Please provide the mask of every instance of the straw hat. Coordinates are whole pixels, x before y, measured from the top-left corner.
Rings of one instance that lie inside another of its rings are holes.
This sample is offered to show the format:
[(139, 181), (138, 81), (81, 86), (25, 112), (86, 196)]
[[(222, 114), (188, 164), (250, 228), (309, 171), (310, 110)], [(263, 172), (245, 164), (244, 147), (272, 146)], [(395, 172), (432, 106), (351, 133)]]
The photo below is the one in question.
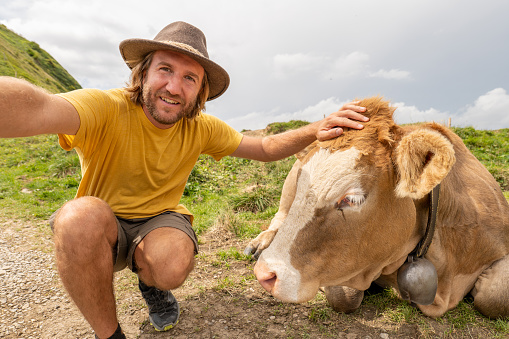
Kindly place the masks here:
[(205, 36), (201, 30), (185, 22), (174, 22), (162, 29), (153, 40), (143, 39), (128, 39), (121, 42), (119, 47), (122, 56), (127, 65), (132, 69), (139, 62), (150, 52), (160, 50), (169, 50), (178, 52), (189, 56), (199, 63), (204, 69), (207, 74), (210, 88), (208, 100), (212, 100), (223, 94), (229, 86), (229, 75), (222, 67), (210, 60), (208, 55)]

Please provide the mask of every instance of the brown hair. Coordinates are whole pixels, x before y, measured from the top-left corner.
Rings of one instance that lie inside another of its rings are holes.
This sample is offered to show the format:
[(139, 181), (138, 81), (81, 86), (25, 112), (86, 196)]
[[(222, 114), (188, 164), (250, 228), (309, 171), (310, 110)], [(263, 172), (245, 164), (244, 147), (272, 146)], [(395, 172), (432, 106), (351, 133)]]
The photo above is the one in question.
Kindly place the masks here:
[[(151, 64), (153, 58), (154, 52), (150, 52), (143, 59), (128, 61), (131, 65), (135, 64), (131, 71), (130, 81), (125, 89), (129, 94), (131, 101), (136, 104), (141, 106), (143, 103), (143, 90), (144, 76)], [(209, 85), (207, 73), (205, 71), (202, 84), (196, 100), (196, 107), (186, 116), (188, 119), (192, 119), (199, 115), (199, 113), (205, 111), (205, 104), (209, 95)]]
[(401, 137), (399, 133), (400, 128), (393, 122), (393, 114), (396, 108), (390, 105), (389, 101), (385, 101), (382, 97), (378, 97), (367, 98), (359, 101), (358, 105), (368, 109), (362, 114), (370, 118), (369, 122), (364, 123), (364, 128), (360, 130), (344, 128), (344, 133), (337, 138), (324, 141), (319, 143), (320, 147), (328, 149), (332, 151), (340, 150), (344, 150), (354, 146), (361, 151), (364, 155), (373, 154), (377, 160), (373, 162), (377, 166), (382, 167), (387, 166), (390, 159), (388, 156), (392, 151), (393, 146), (397, 140)]

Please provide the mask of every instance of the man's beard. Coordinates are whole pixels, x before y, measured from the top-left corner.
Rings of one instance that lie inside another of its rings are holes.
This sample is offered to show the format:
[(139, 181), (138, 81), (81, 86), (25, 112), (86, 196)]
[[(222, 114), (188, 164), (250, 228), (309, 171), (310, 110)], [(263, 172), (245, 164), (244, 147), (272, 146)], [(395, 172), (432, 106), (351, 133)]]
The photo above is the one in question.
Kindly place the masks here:
[[(180, 109), (175, 116), (165, 116), (158, 111), (155, 101), (160, 97), (172, 98), (176, 97), (175, 96), (166, 91), (159, 91), (154, 97), (152, 90), (148, 87), (143, 87), (143, 102), (146, 108), (149, 113), (153, 118), (156, 122), (166, 125), (172, 125), (179, 121), (183, 118), (188, 116), (192, 116), (193, 111), (197, 104), (197, 97), (192, 102), (186, 103)], [(179, 102), (183, 102), (183, 100), (179, 100)]]

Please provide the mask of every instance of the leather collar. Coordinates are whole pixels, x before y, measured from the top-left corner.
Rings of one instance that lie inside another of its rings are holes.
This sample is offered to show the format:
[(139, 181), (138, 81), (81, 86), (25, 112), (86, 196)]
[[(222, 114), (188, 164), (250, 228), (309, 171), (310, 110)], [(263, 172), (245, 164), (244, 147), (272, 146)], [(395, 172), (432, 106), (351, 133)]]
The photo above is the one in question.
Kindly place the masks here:
[(428, 250), (433, 238), (435, 230), (439, 199), (440, 184), (437, 184), (429, 194), (429, 198), (428, 200), (429, 204), (428, 217), (425, 234), (414, 250), (410, 255), (414, 255), (418, 258), (424, 257)]

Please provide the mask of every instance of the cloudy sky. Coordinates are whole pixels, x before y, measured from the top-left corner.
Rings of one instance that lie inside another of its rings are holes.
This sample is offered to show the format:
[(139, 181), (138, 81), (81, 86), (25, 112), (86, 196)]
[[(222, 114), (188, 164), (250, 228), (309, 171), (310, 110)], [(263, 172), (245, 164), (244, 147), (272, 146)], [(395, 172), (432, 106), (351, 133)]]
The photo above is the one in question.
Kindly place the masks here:
[(239, 130), (264, 128), (270, 122), (297, 119), (315, 121), (336, 110), (344, 103), (356, 98), (381, 95), (398, 107), (395, 118), (398, 123), (429, 121), (446, 122), (450, 117), (453, 126), (473, 126), (478, 129), (509, 128), (509, 0), (315, 0), (311, 1), (281, 0), (231, 1), (221, 0), (148, 0), (142, 1), (118, 0), (0, 0), (0, 23), (29, 40), (37, 42), (71, 73), (83, 87), (106, 89), (124, 86), (130, 74), (118, 51), (119, 41), (129, 38), (152, 38), (168, 23), (181, 20), (191, 23), (206, 33), (210, 57), (229, 72), (231, 79), (230, 88), (223, 96), (207, 104), (207, 112), (223, 119)]

